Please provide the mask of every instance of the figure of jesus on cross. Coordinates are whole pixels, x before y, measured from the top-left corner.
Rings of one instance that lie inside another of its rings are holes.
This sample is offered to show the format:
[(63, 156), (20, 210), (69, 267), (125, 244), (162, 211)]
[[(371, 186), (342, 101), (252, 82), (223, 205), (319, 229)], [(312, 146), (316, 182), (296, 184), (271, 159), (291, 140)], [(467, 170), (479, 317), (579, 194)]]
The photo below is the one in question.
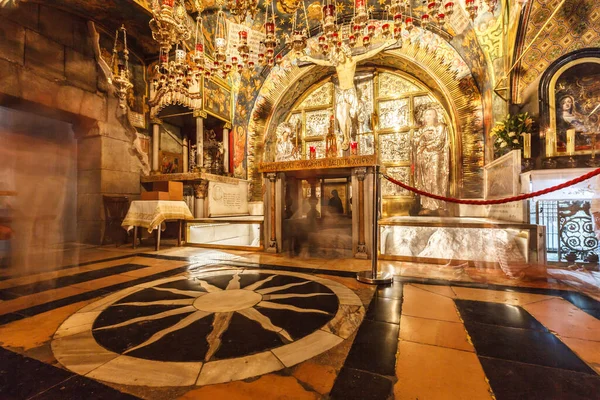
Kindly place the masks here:
[(335, 67), (337, 76), (339, 83), (339, 94), (336, 99), (336, 108), (335, 112), (338, 125), (343, 135), (343, 140), (341, 144), (342, 150), (348, 150), (352, 127), (352, 120), (356, 118), (359, 107), (359, 101), (354, 82), (356, 67), (358, 63), (374, 56), (398, 41), (395, 39), (389, 39), (380, 46), (359, 55), (353, 55), (351, 50), (345, 43), (338, 49), (331, 52), (328, 60), (315, 58), (305, 55), (299, 58), (299, 61), (310, 62), (320, 66)]

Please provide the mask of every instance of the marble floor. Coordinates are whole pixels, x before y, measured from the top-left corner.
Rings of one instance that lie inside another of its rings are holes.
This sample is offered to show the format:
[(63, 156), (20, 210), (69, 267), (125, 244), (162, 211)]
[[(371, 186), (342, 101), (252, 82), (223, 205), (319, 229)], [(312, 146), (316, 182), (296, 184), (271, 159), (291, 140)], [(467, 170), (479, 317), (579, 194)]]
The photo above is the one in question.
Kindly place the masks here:
[(600, 392), (600, 302), (588, 276), (576, 277), (586, 272), (561, 268), (552, 273), (537, 266), (521, 267), (517, 274), (452, 265), (443, 266), (381, 261), (380, 267), (395, 273), (394, 284), (376, 287), (356, 282), (354, 272), (370, 268), (368, 260), (299, 259), (278, 255), (169, 246), (167, 242), (159, 253), (150, 248), (70, 246), (60, 254), (60, 267), (48, 269), (41, 263), (24, 271), (15, 266), (0, 271), (0, 399), (485, 399), (597, 399)]

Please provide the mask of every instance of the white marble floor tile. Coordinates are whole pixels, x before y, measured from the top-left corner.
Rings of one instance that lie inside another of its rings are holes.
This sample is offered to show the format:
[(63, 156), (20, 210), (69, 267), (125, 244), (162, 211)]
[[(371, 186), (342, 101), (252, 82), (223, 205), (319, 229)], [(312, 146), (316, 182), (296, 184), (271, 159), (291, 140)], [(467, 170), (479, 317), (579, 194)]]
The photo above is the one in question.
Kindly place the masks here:
[(76, 334), (82, 333), (91, 329), (94, 321), (100, 315), (101, 311), (95, 311), (91, 312), (78, 312), (74, 314), (65, 321), (58, 329), (54, 335), (54, 339), (58, 339), (62, 337), (70, 336)]
[(126, 356), (120, 356), (90, 372), (87, 376), (96, 379), (126, 385), (135, 385), (156, 387), (167, 386), (189, 386), (194, 385), (202, 366), (202, 362), (192, 362), (188, 363), (174, 362), (164, 362), (148, 360)]
[(299, 340), (281, 347), (271, 350), (283, 363), (286, 367), (290, 367), (324, 352), (341, 343), (344, 340), (340, 337), (331, 333), (320, 330), (317, 330), (316, 332)]
[(228, 382), (236, 380), (240, 380), (280, 370), (285, 367), (270, 351), (256, 354), (250, 356), (227, 360), (221, 360), (209, 362), (203, 366), (196, 384), (199, 385), (205, 385)]
[(93, 337), (91, 331), (61, 338), (53, 341), (51, 345), (55, 357), (63, 366), (76, 373), (84, 375), (104, 364), (119, 356), (118, 354), (109, 351), (100, 346)]

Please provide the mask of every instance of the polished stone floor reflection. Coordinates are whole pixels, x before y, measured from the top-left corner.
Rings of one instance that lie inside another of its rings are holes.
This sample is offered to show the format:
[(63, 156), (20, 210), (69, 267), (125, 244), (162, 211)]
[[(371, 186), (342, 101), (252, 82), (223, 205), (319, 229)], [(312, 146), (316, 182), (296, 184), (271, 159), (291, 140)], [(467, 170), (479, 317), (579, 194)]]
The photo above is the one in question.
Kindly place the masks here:
[(600, 301), (576, 290), (573, 286), (551, 279), (508, 279), (491, 271), (444, 268), (406, 263), (381, 262), (383, 267), (394, 269), (394, 284), (377, 287), (356, 282), (355, 271), (368, 268), (368, 260), (289, 259), (278, 255), (168, 247), (157, 253), (146, 247), (135, 251), (124, 246), (83, 249), (77, 255), (65, 254), (62, 268), (32, 271), (4, 270), (0, 289), (0, 398), (14, 399), (206, 399), (494, 399), (596, 399), (600, 389)]

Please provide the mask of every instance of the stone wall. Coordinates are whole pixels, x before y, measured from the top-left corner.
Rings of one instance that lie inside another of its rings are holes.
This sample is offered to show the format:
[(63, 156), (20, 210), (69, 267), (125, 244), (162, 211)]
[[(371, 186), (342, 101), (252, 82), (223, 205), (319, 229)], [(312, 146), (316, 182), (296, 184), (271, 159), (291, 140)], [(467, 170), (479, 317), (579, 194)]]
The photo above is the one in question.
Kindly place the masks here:
[(102, 237), (104, 214), (102, 200), (102, 194), (123, 194), (134, 198), (140, 194), (139, 174), (144, 168), (135, 145), (136, 131), (125, 123), (116, 99), (109, 91), (106, 80), (99, 70), (87, 21), (47, 6), (23, 2), (15, 10), (0, 10), (0, 80), (0, 105), (17, 108), (63, 120), (72, 124), (78, 146), (77, 167), (77, 216), (78, 240), (87, 243), (99, 243)]

